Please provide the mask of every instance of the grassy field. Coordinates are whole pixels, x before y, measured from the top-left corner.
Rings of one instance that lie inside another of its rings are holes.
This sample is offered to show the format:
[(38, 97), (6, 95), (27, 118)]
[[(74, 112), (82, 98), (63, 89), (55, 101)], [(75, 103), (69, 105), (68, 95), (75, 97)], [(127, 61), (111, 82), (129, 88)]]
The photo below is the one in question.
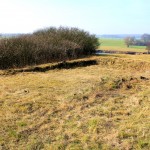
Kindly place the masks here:
[(100, 38), (100, 43), (101, 43), (100, 47), (97, 49), (105, 50), (109, 50), (122, 51), (126, 51), (141, 52), (146, 52), (146, 47), (144, 46), (131, 46), (128, 48), (125, 44), (123, 39), (108, 39), (102, 38), (101, 40)]
[(47, 150), (99, 150), (106, 150), (110, 149), (115, 150), (142, 150), (140, 149), (146, 150), (150, 149), (150, 64), (150, 55), (112, 55), (108, 56), (95, 56), (75, 61), (81, 61), (93, 60), (97, 61), (97, 65), (93, 65), (85, 67), (79, 67), (72, 69), (60, 69), (50, 70), (46, 72), (28, 72), (18, 73), (13, 75), (5, 74), (5, 71), (0, 70), (0, 125), (0, 149), (23, 150), (38, 150), (42, 149)]

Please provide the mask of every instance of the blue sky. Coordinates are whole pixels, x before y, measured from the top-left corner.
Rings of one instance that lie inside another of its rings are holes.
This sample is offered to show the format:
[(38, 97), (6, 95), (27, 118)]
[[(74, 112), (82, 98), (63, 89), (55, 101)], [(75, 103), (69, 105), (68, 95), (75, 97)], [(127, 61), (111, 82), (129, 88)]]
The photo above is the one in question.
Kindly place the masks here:
[(137, 34), (150, 33), (150, 0), (0, 0), (0, 33), (29, 33), (42, 28), (53, 26), (57, 27), (62, 26), (77, 27), (85, 30), (95, 34)]

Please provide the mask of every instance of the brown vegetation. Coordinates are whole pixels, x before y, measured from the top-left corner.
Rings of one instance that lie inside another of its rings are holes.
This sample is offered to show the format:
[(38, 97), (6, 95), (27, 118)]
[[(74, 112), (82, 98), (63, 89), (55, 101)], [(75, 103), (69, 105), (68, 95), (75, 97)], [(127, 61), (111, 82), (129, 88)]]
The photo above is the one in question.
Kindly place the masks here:
[(89, 55), (94, 52), (98, 45), (98, 39), (94, 36), (96, 35), (91, 35), (87, 32), (80, 30), (76, 28), (67, 28), (61, 27), (57, 29), (57, 28), (52, 27), (47, 29), (36, 31), (35, 33), (28, 35), (22, 35), (18, 37), (3, 39), (0, 40), (0, 69), (3, 69), (15, 67), (23, 67), (29, 65), (33, 65), (51, 62), (72, 59), (84, 56), (85, 55)]

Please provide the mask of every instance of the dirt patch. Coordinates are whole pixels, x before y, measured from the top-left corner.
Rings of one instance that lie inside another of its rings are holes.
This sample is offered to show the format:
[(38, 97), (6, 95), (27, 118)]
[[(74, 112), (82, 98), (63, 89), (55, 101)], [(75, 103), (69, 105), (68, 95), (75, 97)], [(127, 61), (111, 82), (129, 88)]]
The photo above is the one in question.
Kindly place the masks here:
[(122, 89), (129, 90), (135, 88), (139, 83), (149, 80), (149, 78), (142, 76), (138, 77), (134, 77), (131, 76), (127, 77), (117, 77), (116, 79), (110, 80), (107, 78), (102, 78), (101, 81), (101, 85), (103, 85), (109, 89), (109, 90)]

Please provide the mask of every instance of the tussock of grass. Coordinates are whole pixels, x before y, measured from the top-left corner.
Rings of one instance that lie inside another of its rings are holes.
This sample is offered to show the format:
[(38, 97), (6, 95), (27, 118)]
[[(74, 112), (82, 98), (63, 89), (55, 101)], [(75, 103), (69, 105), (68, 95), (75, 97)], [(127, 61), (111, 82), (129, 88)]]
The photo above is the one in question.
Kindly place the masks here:
[[(1, 122), (0, 131), (0, 144), (3, 149), (29, 149), (33, 150), (40, 149), (104, 149), (150, 149), (150, 139), (149, 124), (150, 120), (149, 116), (150, 106), (150, 88), (149, 60), (148, 55), (146, 61), (142, 60), (142, 56), (113, 55), (111, 56), (94, 56), (83, 60), (97, 60), (98, 65), (94, 65), (80, 68), (56, 70), (50, 70), (46, 72), (24, 72), (14, 75), (0, 76), (0, 118)], [(143, 65), (142, 68), (139, 72), (139, 67), (134, 67), (141, 64), (142, 61)]]

